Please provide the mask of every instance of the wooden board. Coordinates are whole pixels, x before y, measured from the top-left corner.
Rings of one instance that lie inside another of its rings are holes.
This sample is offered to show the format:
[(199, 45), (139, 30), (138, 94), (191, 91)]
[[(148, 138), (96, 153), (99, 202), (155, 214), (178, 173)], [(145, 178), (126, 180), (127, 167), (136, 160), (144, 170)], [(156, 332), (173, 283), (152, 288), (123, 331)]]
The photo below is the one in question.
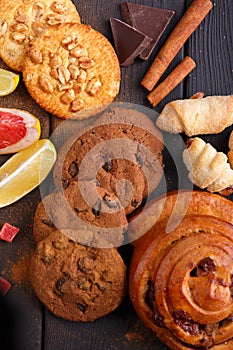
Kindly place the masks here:
[[(32, 235), (33, 216), (35, 209), (41, 198), (39, 188), (35, 190), (14, 204), (0, 210), (0, 226), (6, 221), (20, 228), (20, 232), (13, 243), (0, 242), (0, 274), (12, 282), (12, 289), (3, 300), (5, 312), (0, 304), (0, 318), (4, 321), (7, 313), (7, 328), (10, 332), (2, 331), (13, 344), (5, 347), (0, 344), (0, 349), (47, 350), (101, 350), (105, 349), (112, 350), (147, 350), (151, 349), (164, 350), (169, 349), (159, 341), (152, 332), (144, 327), (133, 309), (128, 296), (120, 307), (113, 313), (93, 323), (82, 324), (69, 322), (55, 317), (42, 306), (35, 296), (28, 281), (25, 267), (29, 260), (34, 247)], [(167, 102), (176, 99), (187, 98), (196, 92), (202, 91), (207, 95), (223, 95), (231, 94), (233, 89), (232, 77), (233, 27), (232, 22), (233, 2), (228, 0), (213, 0), (214, 8), (208, 16), (178, 54), (164, 75), (165, 76), (188, 54), (196, 61), (197, 67), (173, 92), (163, 100), (155, 110), (159, 113)], [(173, 9), (175, 14), (153, 53), (151, 57), (147, 62), (137, 59), (133, 65), (127, 68), (121, 68), (122, 77), (121, 90), (115, 101), (130, 102), (150, 107), (146, 97), (147, 93), (140, 84), (141, 80), (164, 41), (191, 2), (183, 0), (134, 0), (138, 3), (166, 9)], [(110, 17), (120, 18), (119, 0), (110, 1), (106, 0), (75, 0), (74, 2), (80, 14), (83, 23), (90, 24), (96, 29), (100, 31), (113, 43), (109, 22)], [(42, 127), (42, 137), (49, 137), (61, 121), (45, 112), (30, 98), (21, 79), (20, 83), (16, 91), (9, 96), (0, 98), (0, 107), (13, 107), (25, 109), (33, 113), (40, 119)], [(164, 153), (165, 171), (168, 190), (190, 186), (187, 175), (181, 160), (183, 145), (180, 141), (180, 137), (166, 134), (164, 138), (166, 143), (172, 151), (175, 161), (181, 168), (182, 178), (177, 179), (177, 174), (174, 164), (168, 152)], [(230, 127), (218, 136), (208, 135), (204, 138), (212, 143), (219, 150), (226, 151), (229, 134), (232, 128)], [(130, 261), (131, 248), (127, 246), (120, 249), (127, 263)], [(3, 164), (8, 157), (0, 155), (0, 164)], [(7, 68), (1, 60), (0, 67)]]

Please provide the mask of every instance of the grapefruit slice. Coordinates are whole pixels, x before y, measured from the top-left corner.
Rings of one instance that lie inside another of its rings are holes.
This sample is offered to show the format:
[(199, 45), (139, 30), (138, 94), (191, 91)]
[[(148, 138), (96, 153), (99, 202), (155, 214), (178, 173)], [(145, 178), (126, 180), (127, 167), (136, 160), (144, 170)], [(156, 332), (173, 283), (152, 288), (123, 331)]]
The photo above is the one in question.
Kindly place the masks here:
[(46, 178), (53, 166), (56, 159), (56, 151), (54, 146), (50, 140), (42, 139), (37, 141), (31, 146), (26, 149), (19, 152), (14, 155), (0, 167), (0, 208), (4, 207), (13, 203), (34, 189)]
[(17, 109), (0, 108), (0, 155), (3, 154), (15, 153), (20, 151), (32, 145), (35, 141), (39, 139), (41, 130), (40, 125), (40, 121), (36, 117), (29, 113), (29, 112)]

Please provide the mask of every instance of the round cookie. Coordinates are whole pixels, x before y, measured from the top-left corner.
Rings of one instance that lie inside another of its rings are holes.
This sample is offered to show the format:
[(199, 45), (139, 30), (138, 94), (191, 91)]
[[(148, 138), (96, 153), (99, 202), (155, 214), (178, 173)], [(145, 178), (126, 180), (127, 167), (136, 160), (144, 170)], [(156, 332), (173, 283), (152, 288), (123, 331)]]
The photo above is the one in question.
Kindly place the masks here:
[(31, 260), (29, 272), (31, 282), (35, 292), (40, 301), (53, 313), (57, 316), (72, 321), (80, 321), (84, 322), (93, 321), (113, 311), (120, 305), (124, 298), (126, 293), (126, 267), (120, 255), (116, 249), (102, 249), (86, 247), (76, 243), (69, 239), (59, 231), (54, 231), (51, 235), (38, 243), (36, 250)]
[(64, 218), (66, 211), (59, 213), (60, 204), (59, 206), (60, 193), (52, 193), (44, 198), (37, 206), (34, 216), (33, 229), (33, 236), (36, 243), (40, 242), (42, 240), (48, 236), (56, 230), (57, 230), (54, 224), (56, 220), (56, 216), (54, 219), (54, 217), (58, 211), (58, 218), (62, 216), (62, 221), (67, 222), (67, 218)]
[(17, 71), (22, 71), (27, 46), (29, 42), (34, 42), (36, 36), (40, 35), (47, 27), (51, 27), (58, 24), (69, 22), (80, 23), (80, 18), (77, 9), (71, 0), (40, 0), (36, 1), (32, 0), (1, 0), (0, 15), (0, 56), (5, 63), (11, 68)]
[(31, 43), (26, 56), (23, 73), (24, 82), (30, 94), (42, 108), (56, 116), (65, 119), (69, 118), (78, 119), (86, 118), (92, 116), (101, 111), (111, 102), (119, 92), (120, 78), (120, 68), (118, 59), (112, 46), (108, 40), (99, 32), (93, 29), (89, 25), (79, 24), (70, 24), (66, 23), (48, 28), (43, 34), (38, 37)]
[(107, 161), (99, 171), (96, 178), (100, 185), (102, 187), (115, 194), (118, 198), (121, 204), (125, 209), (126, 216), (133, 211), (140, 205), (142, 201), (145, 188), (145, 183), (143, 173), (138, 165), (135, 158), (134, 162), (124, 159), (114, 159)]
[[(108, 247), (119, 246), (123, 244), (125, 237), (124, 237), (127, 226), (127, 219), (124, 211), (116, 197), (111, 193), (106, 190), (88, 182), (84, 183), (79, 183), (73, 182), (70, 186), (63, 191), (51, 194), (44, 198), (39, 204), (36, 210), (34, 217), (33, 235), (36, 242), (40, 241), (49, 235), (55, 230), (58, 229), (63, 232), (63, 230), (71, 229), (78, 235), (70, 237), (79, 243), (89, 246), (102, 247)], [(97, 193), (100, 197), (95, 197)]]
[[(111, 108), (96, 120), (96, 124), (93, 125), (79, 135), (75, 133), (60, 149), (54, 169), (54, 181), (56, 187), (68, 187), (71, 182), (83, 177), (95, 180), (99, 183), (101, 187), (113, 192), (120, 200), (122, 205), (126, 210), (126, 215), (135, 210), (141, 203), (143, 199), (157, 187), (163, 175), (162, 152), (164, 146), (162, 135), (147, 116), (137, 111), (132, 111), (134, 119), (142, 121), (136, 124), (134, 120), (129, 119), (130, 111), (124, 108), (119, 108)], [(119, 115), (122, 117), (120, 123), (115, 117)], [(128, 188), (130, 182), (132, 187)]]

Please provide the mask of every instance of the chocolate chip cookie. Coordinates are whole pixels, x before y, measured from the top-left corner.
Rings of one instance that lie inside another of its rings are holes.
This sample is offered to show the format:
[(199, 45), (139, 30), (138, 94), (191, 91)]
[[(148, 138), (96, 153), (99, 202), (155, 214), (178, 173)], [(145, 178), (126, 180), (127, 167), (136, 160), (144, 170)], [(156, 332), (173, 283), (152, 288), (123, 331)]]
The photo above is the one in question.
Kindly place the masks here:
[(99, 32), (95, 30), (88, 25), (80, 24), (70, 24), (66, 23), (55, 26), (51, 26), (41, 35), (31, 42), (25, 60), (23, 75), (23, 79), (30, 94), (41, 107), (55, 116), (65, 119), (69, 118), (78, 119), (82, 119), (94, 115), (98, 112), (102, 111), (115, 97), (119, 93), (120, 77), (120, 69), (118, 59), (112, 46), (108, 40)]
[(38, 35), (41, 35), (46, 28), (59, 24), (70, 22), (80, 23), (80, 18), (77, 9), (71, 0), (41, 0), (37, 1), (31, 0), (1, 0), (0, 13), (0, 56), (5, 63), (11, 68), (17, 71), (22, 71), (27, 44), (33, 42)]
[(69, 187), (73, 180), (87, 179), (97, 181), (101, 187), (113, 192), (119, 199), (127, 214), (135, 210), (150, 193), (158, 186), (163, 174), (163, 162), (162, 157), (163, 143), (163, 139), (161, 134), (146, 115), (138, 111), (124, 108), (119, 108), (111, 107), (98, 118), (94, 124), (77, 136), (74, 134), (60, 149), (54, 169), (54, 179), (56, 187)]
[(62, 230), (67, 229), (72, 229), (77, 235), (70, 237), (79, 243), (89, 246), (102, 247), (107, 247), (120, 246), (125, 240), (125, 233), (127, 226), (127, 221), (124, 209), (122, 208), (118, 199), (113, 194), (91, 182), (88, 181), (79, 183), (73, 182), (68, 188), (63, 191), (51, 194), (44, 198), (37, 208), (34, 217), (34, 240), (38, 242), (52, 233), (56, 229)]
[(89, 321), (93, 321), (111, 312), (117, 308), (124, 299), (126, 292), (126, 267), (119, 253), (115, 248), (103, 249), (87, 247), (74, 242), (65, 235), (58, 231), (55, 231), (46, 238), (38, 243), (37, 247), (30, 264), (30, 279), (36, 294), (40, 301), (53, 313), (57, 316), (68, 320), (85, 322)]

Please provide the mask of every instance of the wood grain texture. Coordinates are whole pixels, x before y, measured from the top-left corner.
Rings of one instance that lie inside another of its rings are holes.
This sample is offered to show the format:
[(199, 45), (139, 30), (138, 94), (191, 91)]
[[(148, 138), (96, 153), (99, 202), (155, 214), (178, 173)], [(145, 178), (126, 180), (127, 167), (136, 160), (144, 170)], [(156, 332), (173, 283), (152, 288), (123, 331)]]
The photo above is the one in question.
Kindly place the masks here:
[[(196, 68), (187, 79), (184, 91), (184, 98), (189, 98), (194, 92), (203, 91), (205, 96), (212, 95), (226, 95), (233, 94), (233, 60), (231, 52), (233, 52), (233, 24), (231, 15), (233, 3), (228, 1), (223, 1), (215, 0), (213, 3), (213, 8), (207, 17), (193, 35), (185, 46), (185, 52), (193, 57), (197, 64)], [(232, 127), (229, 127), (220, 134), (216, 135), (204, 135), (203, 138), (206, 142), (210, 142), (218, 151), (222, 151), (226, 153), (228, 150), (228, 140)], [(187, 5), (191, 2), (188, 0)]]
[[(6, 221), (19, 227), (20, 231), (13, 243), (0, 242), (0, 273), (12, 283), (12, 288), (4, 300), (14, 325), (11, 335), (15, 344), (9, 350), (42, 350), (152, 350), (169, 350), (155, 336), (152, 332), (144, 327), (133, 309), (128, 296), (120, 307), (111, 314), (92, 323), (84, 324), (68, 322), (53, 316), (49, 311), (45, 310), (36, 298), (26, 278), (16, 274), (15, 266), (19, 266), (28, 257), (35, 246), (32, 236), (33, 215), (36, 207), (41, 199), (40, 189), (36, 189), (28, 195), (9, 207), (0, 209), (0, 226)], [(233, 48), (232, 44), (233, 30), (232, 24), (233, 2), (228, 0), (213, 0), (214, 8), (178, 54), (161, 79), (162, 81), (187, 54), (197, 62), (197, 68), (163, 100), (154, 110), (159, 113), (167, 102), (176, 99), (187, 98), (197, 91), (204, 91), (206, 95), (233, 93), (232, 72), (233, 67), (232, 54)], [(127, 68), (121, 68), (122, 79), (120, 92), (115, 101), (136, 103), (151, 108), (146, 98), (148, 92), (139, 84), (142, 78), (171, 31), (191, 2), (191, 0), (132, 0), (132, 2), (161, 8), (174, 10), (175, 14), (150, 58), (147, 62), (137, 59), (133, 65)], [(0, 107), (8, 107), (25, 109), (34, 114), (40, 119), (42, 127), (42, 137), (48, 137), (52, 134), (59, 147), (67, 136), (63, 133), (53, 134), (63, 122), (57, 118), (50, 116), (33, 101), (27, 92), (22, 80), (14, 93), (6, 97), (0, 97)], [(109, 22), (110, 17), (120, 18), (120, 0), (74, 0), (81, 17), (83, 23), (90, 24), (96, 29), (100, 31), (113, 43)], [(191, 184), (188, 179), (186, 170), (181, 157), (182, 152), (185, 147), (186, 138), (180, 136), (164, 133), (164, 138), (167, 148), (164, 153), (164, 158), (167, 190), (178, 188), (190, 188)], [(227, 143), (231, 127), (218, 136), (206, 135), (205, 140), (211, 142), (220, 150), (227, 151)], [(129, 264), (130, 254), (127, 247), (122, 247), (121, 252)], [(4, 163), (9, 156), (0, 156), (0, 164)], [(0, 59), (0, 67), (7, 68), (4, 64)], [(72, 122), (70, 128), (72, 132)]]
[[(29, 194), (12, 205), (0, 209), (0, 228), (6, 221), (20, 228), (19, 232), (13, 243), (0, 242), (0, 275), (3, 275), (13, 286), (6, 297), (3, 301), (7, 306), (12, 327), (9, 331), (8, 338), (12, 340), (12, 350), (18, 350), (33, 349), (37, 350), (41, 349), (42, 327), (42, 306), (35, 297), (27, 277), (26, 271), (21, 271), (21, 264), (29, 257), (30, 253), (34, 246), (34, 241), (32, 237), (33, 214), (37, 205), (41, 199), (39, 189), (35, 189)], [(50, 133), (50, 120), (49, 115), (36, 104), (29, 95), (22, 81), (22, 75), (20, 75), (20, 82), (14, 93), (0, 98), (0, 107), (24, 109), (35, 115), (40, 120), (42, 133), (40, 138), (48, 138)], [(0, 156), (0, 165), (4, 163), (11, 155)], [(0, 67), (6, 69), (10, 69), (3, 63), (0, 59)]]
[(28, 279), (27, 270), (22, 267), (28, 260), (34, 246), (34, 242), (32, 236), (32, 232), (33, 214), (37, 204), (40, 200), (40, 192), (36, 189), (16, 203), (4, 208), (0, 209), (0, 228), (4, 222), (8, 222), (20, 229), (19, 233), (11, 244), (6, 242), (0, 242), (0, 273), (12, 284), (12, 288), (4, 299), (10, 310), (10, 316), (13, 326), (9, 333), (10, 339), (14, 339), (15, 343), (14, 349), (33, 349), (37, 350), (41, 349), (42, 319), (42, 306), (35, 297), (34, 293)]
[(197, 62), (197, 68), (190, 76), (185, 87), (184, 96), (187, 97), (198, 91), (203, 91), (207, 97), (207, 95), (215, 95), (232, 94), (233, 66), (233, 62), (232, 55), (228, 53), (233, 52), (233, 43), (232, 39), (233, 35), (232, 9), (231, 11), (232, 2), (215, 0), (213, 8), (206, 18), (192, 36), (185, 46), (186, 53), (192, 57)]

